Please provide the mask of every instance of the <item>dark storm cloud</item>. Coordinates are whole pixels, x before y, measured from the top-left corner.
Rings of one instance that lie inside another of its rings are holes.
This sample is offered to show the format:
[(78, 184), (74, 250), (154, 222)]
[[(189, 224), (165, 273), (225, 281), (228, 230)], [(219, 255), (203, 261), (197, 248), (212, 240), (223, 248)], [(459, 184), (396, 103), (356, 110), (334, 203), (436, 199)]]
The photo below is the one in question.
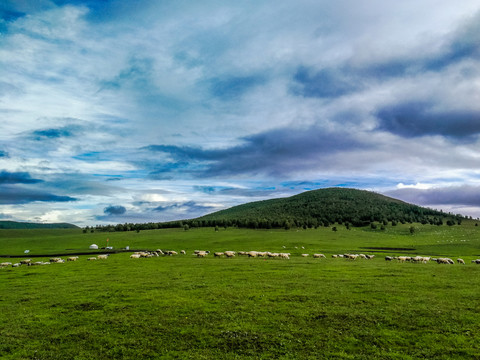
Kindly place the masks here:
[(56, 195), (51, 193), (38, 190), (27, 189), (25, 188), (6, 185), (0, 187), (0, 204), (23, 204), (35, 202), (67, 202), (76, 201), (77, 199), (67, 196), (62, 196)]
[(120, 215), (125, 214), (126, 210), (126, 208), (122, 206), (119, 205), (113, 206), (114, 205), (104, 208), (104, 213), (108, 215)]
[(185, 169), (194, 172), (196, 176), (211, 177), (226, 175), (241, 175), (254, 174), (277, 175), (287, 174), (291, 171), (306, 169), (313, 164), (321, 164), (322, 160), (326, 162), (326, 157), (331, 154), (369, 148), (369, 145), (357, 139), (350, 133), (340, 133), (327, 131), (314, 126), (306, 129), (291, 129), (285, 128), (273, 130), (242, 138), (245, 144), (219, 149), (205, 149), (194, 147), (183, 147), (168, 145), (153, 145), (143, 148), (153, 152), (161, 152), (169, 154), (174, 160), (181, 161), (203, 163), (200, 167), (197, 163), (197, 168), (192, 167)]
[(0, 184), (30, 184), (39, 183), (43, 181), (44, 180), (35, 179), (31, 177), (29, 173), (25, 172), (14, 172), (0, 171)]
[(429, 205), (453, 205), (476, 206), (480, 206), (480, 187), (476, 186), (469, 186), (466, 185), (462, 186), (457, 186), (438, 188), (425, 189), (405, 188), (385, 192), (385, 195), (415, 204), (428, 206)]
[(451, 138), (467, 140), (480, 132), (480, 112), (471, 110), (451, 110), (439, 111), (435, 110), (433, 104), (422, 102), (407, 102), (385, 107), (379, 110), (376, 114), (379, 121), (378, 128), (404, 137), (416, 137), (432, 135), (439, 135)]

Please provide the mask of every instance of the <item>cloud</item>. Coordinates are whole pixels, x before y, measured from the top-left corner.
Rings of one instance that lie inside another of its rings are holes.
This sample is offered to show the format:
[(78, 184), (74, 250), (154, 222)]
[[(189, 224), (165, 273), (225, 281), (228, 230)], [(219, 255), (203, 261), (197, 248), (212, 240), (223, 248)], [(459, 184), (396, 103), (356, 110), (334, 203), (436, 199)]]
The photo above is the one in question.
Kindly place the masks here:
[(407, 102), (384, 107), (377, 111), (376, 115), (379, 121), (378, 129), (390, 132), (405, 137), (415, 137), (439, 135), (454, 139), (474, 140), (474, 136), (480, 133), (480, 111), (468, 110), (446, 110), (440, 111), (435, 108), (434, 104), (423, 102)]
[(122, 215), (126, 213), (126, 208), (122, 206), (118, 205), (114, 206), (115, 205), (112, 205), (105, 208), (104, 209), (104, 213), (108, 215)]
[(181, 210), (185, 212), (191, 213), (194, 212), (204, 212), (210, 210), (215, 207), (205, 205), (201, 205), (197, 203), (194, 201), (187, 201), (189, 202), (180, 203), (176, 203), (164, 206), (159, 206), (153, 209), (153, 211), (158, 212), (163, 212), (180, 209)]
[(393, 197), (407, 202), (425, 206), (436, 205), (447, 205), (480, 206), (480, 186), (460, 185), (459, 186), (437, 187), (425, 189), (419, 188), (402, 188), (385, 192), (385, 195)]
[(259, 76), (251, 75), (249, 76), (244, 76), (222, 77), (211, 79), (209, 82), (210, 86), (210, 90), (213, 96), (217, 97), (223, 100), (232, 100), (236, 99), (256, 87), (262, 84), (266, 81), (264, 76)]
[(301, 66), (297, 70), (293, 78), (295, 83), (291, 90), (296, 95), (307, 97), (328, 98), (336, 98), (360, 90), (361, 86), (357, 77), (351, 74), (347, 75), (340, 69), (323, 69), (316, 72), (312, 69)]
[(356, 138), (353, 134), (330, 131), (316, 126), (303, 129), (296, 129), (284, 128), (272, 130), (242, 138), (244, 144), (220, 149), (205, 149), (193, 147), (182, 147), (170, 145), (151, 145), (143, 148), (150, 151), (169, 154), (174, 160), (181, 161), (200, 162), (201, 164), (190, 170), (195, 176), (208, 177), (263, 174), (269, 176), (282, 176), (295, 171), (320, 166), (327, 163), (327, 156), (340, 152), (345, 153), (362, 149), (368, 149), (370, 145)]
[(1, 150), (0, 151), (0, 158), (8, 158), (9, 156), (8, 152)]
[(36, 179), (32, 178), (29, 173), (23, 172), (14, 172), (0, 171), (0, 184), (33, 184), (42, 182), (44, 180)]
[(25, 204), (35, 202), (70, 202), (77, 201), (77, 199), (69, 196), (62, 196), (56, 195), (51, 193), (38, 190), (34, 190), (21, 187), (16, 187), (5, 185), (0, 188), (0, 204)]
[(63, 128), (59, 129), (50, 129), (36, 130), (32, 132), (32, 134), (36, 140), (42, 140), (46, 138), (55, 139), (57, 139), (63, 137), (68, 137), (72, 136), (72, 132), (70, 129), (66, 128)]

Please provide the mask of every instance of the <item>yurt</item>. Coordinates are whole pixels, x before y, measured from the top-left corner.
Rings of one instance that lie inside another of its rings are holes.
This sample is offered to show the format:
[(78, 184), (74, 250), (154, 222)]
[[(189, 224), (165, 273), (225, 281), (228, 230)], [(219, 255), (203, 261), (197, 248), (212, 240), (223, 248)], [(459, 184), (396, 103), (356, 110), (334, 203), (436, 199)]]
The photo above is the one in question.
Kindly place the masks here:
[(89, 249), (96, 249), (94, 250), (98, 249), (98, 245), (94, 244), (91, 244), (89, 247)]

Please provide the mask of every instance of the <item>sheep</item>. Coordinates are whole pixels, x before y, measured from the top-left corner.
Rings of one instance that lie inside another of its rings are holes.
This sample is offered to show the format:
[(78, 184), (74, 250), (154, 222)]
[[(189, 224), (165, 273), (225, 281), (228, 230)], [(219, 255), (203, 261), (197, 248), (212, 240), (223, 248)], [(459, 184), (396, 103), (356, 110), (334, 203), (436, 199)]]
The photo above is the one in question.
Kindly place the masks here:
[(50, 258), (50, 263), (64, 263), (65, 261), (63, 259), (56, 257), (54, 258)]
[(224, 255), (224, 253), (222, 252), (215, 252), (214, 255), (214, 257), (220, 257)]
[(23, 259), (25, 260), (21, 260), (20, 263), (21, 265), (25, 265), (25, 264), (27, 265), (31, 263), (32, 262), (31, 259)]
[(131, 254), (130, 257), (131, 258), (139, 259), (141, 257), (140, 254), (139, 254), (133, 253), (135, 254)]
[(108, 254), (100, 254), (102, 255), (98, 255), (97, 258), (101, 260), (105, 260), (108, 259)]
[(309, 257), (309, 254), (301, 254), (302, 257)]
[(77, 256), (71, 256), (73, 257), (69, 257), (68, 256), (67, 261), (74, 261), (78, 260), (79, 257)]
[(231, 258), (229, 257), (234, 257), (235, 255), (235, 251), (226, 251), (224, 252), (225, 256)]
[(474, 259), (476, 260), (472, 260), (471, 262), (476, 264), (480, 264), (480, 259)]
[(334, 254), (333, 253), (332, 258), (338, 258), (338, 255)]
[(280, 253), (279, 256), (280, 257), (283, 259), (290, 259), (290, 253)]
[(12, 264), (12, 267), (19, 267), (23, 264), (19, 263), (16, 263)]
[(2, 262), (4, 263), (0, 263), (0, 267), (5, 267), (10, 266), (13, 264), (10, 262)]
[(180, 253), (180, 254), (185, 255), (186, 253), (186, 251), (185, 250), (181, 250)]
[(465, 265), (465, 261), (463, 259), (459, 258), (457, 258), (457, 262), (458, 264), (462, 264)]
[(90, 257), (86, 260), (91, 261), (97, 260), (97, 258), (95, 257)]
[(385, 256), (385, 260), (388, 261), (392, 261), (394, 258), (390, 256)]
[(374, 258), (376, 256), (374, 255), (368, 255), (367, 253), (366, 257), (369, 261), (370, 260)]
[(251, 252), (247, 252), (248, 257), (257, 257), (257, 252), (255, 251), (249, 251)]
[(327, 257), (323, 254), (313, 254), (313, 258), (325, 258)]
[(278, 253), (274, 253), (268, 252), (267, 256), (271, 258), (275, 257), (279, 257), (281, 255)]
[(454, 261), (452, 259), (448, 258), (438, 258), (437, 261), (438, 264), (454, 264)]
[(198, 257), (206, 257), (207, 255), (207, 253), (205, 252), (200, 252), (195, 255)]
[(197, 254), (202, 253), (206, 255), (207, 255), (211, 252), (210, 251), (200, 250), (194, 250), (194, 255), (199, 255)]

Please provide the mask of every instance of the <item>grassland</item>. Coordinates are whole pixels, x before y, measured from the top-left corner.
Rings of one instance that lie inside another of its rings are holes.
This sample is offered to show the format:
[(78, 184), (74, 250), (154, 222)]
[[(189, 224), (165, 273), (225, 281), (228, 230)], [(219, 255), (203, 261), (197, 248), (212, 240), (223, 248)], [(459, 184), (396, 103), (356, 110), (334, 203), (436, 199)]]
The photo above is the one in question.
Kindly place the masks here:
[[(410, 224), (388, 227), (385, 231), (356, 228), (349, 230), (339, 226), (337, 232), (324, 228), (295, 231), (228, 229), (216, 232), (209, 228), (182, 230), (178, 229), (132, 232), (82, 234), (80, 230), (0, 230), (0, 254), (21, 254), (28, 248), (31, 255), (85, 251), (92, 242), (104, 247), (107, 237), (114, 248), (157, 249), (187, 250), (188, 255), (134, 260), (126, 253), (113, 254), (107, 261), (86, 261), (86, 254), (76, 262), (38, 266), (0, 269), (0, 359), (13, 359), (327, 359), (475, 359), (480, 357), (480, 268), (469, 261), (480, 256), (480, 229), (468, 221), (459, 227), (417, 225), (413, 236), (409, 230)], [(243, 258), (197, 258), (190, 255), (194, 249), (286, 251), (292, 253), (291, 260)], [(462, 257), (468, 262), (466, 266), (385, 262), (383, 256), (399, 254)], [(371, 261), (349, 261), (332, 258), (328, 255), (345, 252), (377, 254)], [(324, 252), (328, 259), (301, 258), (303, 253)]]

